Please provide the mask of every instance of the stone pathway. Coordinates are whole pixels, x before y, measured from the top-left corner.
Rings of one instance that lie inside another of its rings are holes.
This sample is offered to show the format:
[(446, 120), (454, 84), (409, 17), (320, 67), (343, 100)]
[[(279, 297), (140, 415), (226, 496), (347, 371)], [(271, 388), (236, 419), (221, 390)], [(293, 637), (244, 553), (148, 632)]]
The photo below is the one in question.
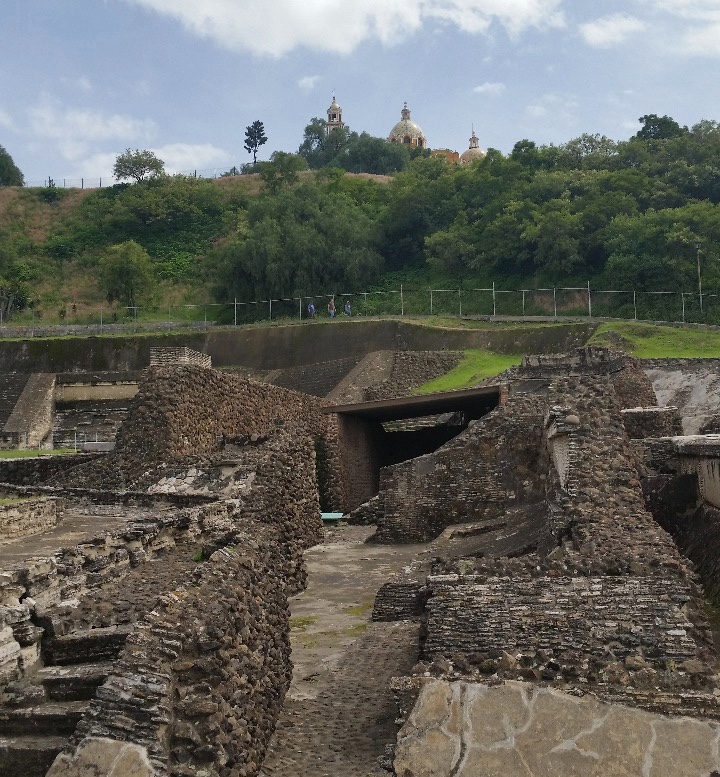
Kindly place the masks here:
[(389, 577), (418, 556), (431, 553), (428, 545), (381, 546), (364, 544), (364, 539), (374, 531), (374, 527), (339, 527), (328, 530), (326, 542), (305, 552), (309, 575), (308, 588), (291, 601), (292, 620), (293, 682), (261, 773), (263, 777), (364, 777), (377, 772), (377, 759), (394, 740), (397, 728), (394, 722), (397, 714), (389, 683), (391, 677), (408, 673), (418, 658), (418, 624), (410, 622), (390, 623), (371, 623), (370, 616), (375, 593)]

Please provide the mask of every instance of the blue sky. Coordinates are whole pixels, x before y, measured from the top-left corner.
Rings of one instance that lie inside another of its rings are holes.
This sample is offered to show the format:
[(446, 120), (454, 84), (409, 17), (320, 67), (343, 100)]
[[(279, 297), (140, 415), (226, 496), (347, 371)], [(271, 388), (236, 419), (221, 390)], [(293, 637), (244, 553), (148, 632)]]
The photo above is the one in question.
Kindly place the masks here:
[(170, 171), (220, 172), (251, 160), (243, 148), (245, 127), (257, 119), (263, 121), (269, 140), (258, 157), (265, 159), (275, 150), (297, 151), (305, 125), (314, 116), (324, 116), (334, 91), (350, 128), (384, 137), (399, 119), (404, 100), (433, 148), (465, 149), (473, 126), (482, 146), (509, 152), (517, 141), (527, 137), (539, 144), (561, 144), (586, 132), (623, 140), (638, 131), (638, 117), (648, 113), (666, 114), (689, 127), (702, 118), (720, 120), (720, 0), (453, 0), (2, 0), (0, 7), (0, 140), (30, 182), (109, 178), (115, 156), (127, 148), (152, 148)]

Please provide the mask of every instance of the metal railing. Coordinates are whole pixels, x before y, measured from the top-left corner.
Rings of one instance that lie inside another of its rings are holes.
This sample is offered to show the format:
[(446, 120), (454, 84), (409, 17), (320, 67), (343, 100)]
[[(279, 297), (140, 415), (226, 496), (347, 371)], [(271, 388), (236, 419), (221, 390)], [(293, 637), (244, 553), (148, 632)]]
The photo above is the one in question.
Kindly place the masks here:
[[(239, 325), (294, 320), (329, 319), (328, 300), (334, 299), (336, 318), (346, 317), (345, 304), (349, 303), (351, 316), (421, 316), (479, 318), (546, 319), (615, 319), (672, 323), (695, 323), (720, 324), (720, 293), (712, 292), (609, 290), (591, 289), (590, 285), (579, 287), (561, 287), (530, 289), (502, 289), (494, 285), (486, 288), (409, 288), (401, 285), (399, 289), (359, 292), (319, 293), (248, 301), (239, 299), (224, 303), (115, 307), (75, 304), (63, 306), (64, 317), (38, 307), (15, 316), (11, 323), (0, 320), (0, 336), (14, 336), (159, 330), (182, 327), (203, 328), (216, 325)], [(312, 302), (316, 314), (311, 316), (308, 307)]]

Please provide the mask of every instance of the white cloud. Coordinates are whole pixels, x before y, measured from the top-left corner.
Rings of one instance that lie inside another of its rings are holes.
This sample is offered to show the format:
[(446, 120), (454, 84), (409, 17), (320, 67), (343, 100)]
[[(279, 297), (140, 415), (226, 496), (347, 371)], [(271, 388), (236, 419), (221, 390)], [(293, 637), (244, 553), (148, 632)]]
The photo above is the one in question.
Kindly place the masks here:
[(505, 84), (497, 82), (486, 82), (473, 88), (473, 92), (480, 94), (488, 94), (493, 96), (497, 96), (503, 93), (506, 89)]
[(10, 130), (15, 130), (16, 128), (14, 121), (10, 114), (4, 110), (0, 108), (0, 126)]
[(630, 36), (645, 29), (647, 25), (642, 20), (625, 14), (615, 14), (584, 24), (580, 25), (580, 33), (589, 45), (600, 48), (606, 48), (623, 42)]
[(164, 163), (166, 173), (182, 173), (191, 174), (194, 170), (198, 171), (228, 163), (230, 158), (228, 152), (209, 143), (200, 144), (174, 143), (151, 149)]
[(84, 76), (77, 78), (61, 78), (60, 82), (64, 85), (74, 90), (87, 93), (93, 90), (92, 84), (88, 78)]
[(688, 55), (707, 56), (716, 57), (720, 56), (720, 0), (638, 0), (640, 4), (655, 12), (658, 19), (664, 14), (670, 16), (671, 34), (674, 48), (681, 53)]
[(82, 108), (67, 108), (48, 97), (43, 97), (38, 105), (29, 110), (31, 131), (36, 137), (54, 141), (63, 157), (69, 160), (78, 159), (88, 153), (90, 144), (111, 140), (119, 140), (128, 145), (149, 140), (156, 134), (156, 125), (150, 120), (143, 120), (119, 114), (106, 114), (98, 110)]
[(578, 106), (577, 101), (571, 97), (565, 97), (554, 94), (545, 94), (526, 107), (526, 111), (532, 118), (542, 118), (550, 116), (555, 120), (565, 121), (568, 122), (574, 119), (575, 113)]
[(298, 86), (303, 92), (308, 93), (312, 91), (315, 87), (320, 78), (317, 74), (312, 76), (306, 76), (302, 78), (298, 81)]
[(302, 3), (293, 0), (208, 0), (124, 0), (177, 20), (195, 35), (209, 38), (229, 49), (250, 51), (257, 54), (280, 56), (302, 46), (342, 54), (350, 53), (364, 40), (374, 38), (388, 45), (398, 43), (420, 28), (429, 20), (451, 23), (467, 33), (484, 32), (495, 22), (501, 25), (512, 35), (517, 35), (529, 28), (564, 27), (560, 0), (353, 0), (306, 0)]

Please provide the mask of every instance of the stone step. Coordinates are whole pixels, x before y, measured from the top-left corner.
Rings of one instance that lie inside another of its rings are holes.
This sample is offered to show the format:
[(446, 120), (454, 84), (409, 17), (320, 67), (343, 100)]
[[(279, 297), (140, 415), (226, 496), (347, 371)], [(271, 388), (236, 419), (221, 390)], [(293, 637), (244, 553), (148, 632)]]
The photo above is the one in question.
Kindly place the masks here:
[(17, 737), (0, 737), (0, 776), (5, 777), (44, 777), (58, 754), (66, 742), (65, 738), (54, 736), (19, 736)]
[[(87, 705), (87, 701), (73, 701), (69, 702), (49, 702), (28, 707), (8, 708), (0, 708), (0, 736), (7, 737), (15, 735), (20, 736), (48, 736), (69, 735), (73, 733)], [(0, 769), (0, 775), (4, 774)]]
[(47, 697), (52, 700), (58, 701), (88, 700), (94, 697), (97, 689), (106, 679), (112, 668), (112, 661), (87, 664), (45, 667), (37, 671), (33, 680), (44, 687)]
[(124, 624), (114, 626), (78, 631), (62, 636), (48, 639), (43, 647), (43, 654), (45, 665), (60, 665), (94, 663), (107, 661), (116, 658), (122, 649), (128, 636), (133, 631), (133, 626)]

